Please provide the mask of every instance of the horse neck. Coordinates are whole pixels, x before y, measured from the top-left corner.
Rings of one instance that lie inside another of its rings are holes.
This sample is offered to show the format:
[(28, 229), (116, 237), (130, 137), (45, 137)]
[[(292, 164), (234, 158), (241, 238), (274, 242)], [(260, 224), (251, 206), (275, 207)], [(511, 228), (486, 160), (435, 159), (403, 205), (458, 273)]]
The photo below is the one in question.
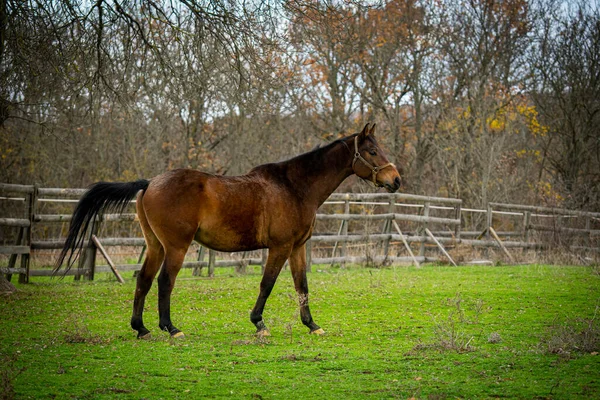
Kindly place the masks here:
[(352, 155), (347, 143), (345, 144), (341, 141), (348, 141), (348, 139), (344, 139), (331, 146), (328, 146), (300, 156), (289, 161), (290, 181), (294, 182), (295, 187), (302, 195), (303, 201), (317, 208), (328, 198), (347, 177), (353, 174), (352, 163)]

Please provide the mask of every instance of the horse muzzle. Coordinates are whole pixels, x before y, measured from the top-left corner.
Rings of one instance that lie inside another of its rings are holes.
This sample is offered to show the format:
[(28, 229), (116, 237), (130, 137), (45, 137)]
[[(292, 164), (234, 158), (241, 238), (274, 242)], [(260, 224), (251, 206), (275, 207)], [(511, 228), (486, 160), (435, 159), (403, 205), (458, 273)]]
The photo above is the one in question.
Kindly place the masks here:
[(394, 181), (391, 183), (386, 183), (382, 186), (390, 193), (393, 193), (397, 191), (401, 186), (401, 180), (399, 177), (395, 177)]

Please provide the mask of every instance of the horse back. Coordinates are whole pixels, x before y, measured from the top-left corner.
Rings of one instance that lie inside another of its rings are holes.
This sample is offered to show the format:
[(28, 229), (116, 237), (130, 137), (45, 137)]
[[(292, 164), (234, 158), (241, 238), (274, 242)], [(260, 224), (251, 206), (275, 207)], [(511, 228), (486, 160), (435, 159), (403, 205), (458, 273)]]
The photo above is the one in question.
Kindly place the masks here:
[[(173, 241), (180, 237), (182, 242), (189, 241), (193, 238), (207, 247), (221, 251), (242, 251), (268, 247), (292, 240), (310, 225), (302, 224), (303, 216), (299, 210), (298, 201), (285, 184), (259, 170), (246, 175), (234, 177), (218, 176), (188, 169), (181, 169), (168, 172), (153, 178), (143, 197), (144, 210), (153, 229), (161, 241)], [(298, 225), (305, 225), (302, 229)]]

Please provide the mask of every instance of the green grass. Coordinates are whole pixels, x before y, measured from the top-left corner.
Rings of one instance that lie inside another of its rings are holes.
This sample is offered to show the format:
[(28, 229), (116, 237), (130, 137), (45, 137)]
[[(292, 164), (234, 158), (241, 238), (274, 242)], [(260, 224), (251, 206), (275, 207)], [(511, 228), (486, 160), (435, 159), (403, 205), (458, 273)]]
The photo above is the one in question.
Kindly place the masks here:
[[(220, 397), (256, 399), (367, 398), (600, 398), (600, 356), (596, 354), (598, 341), (596, 315), (600, 300), (600, 279), (591, 268), (556, 266), (464, 267), (427, 266), (420, 269), (409, 267), (391, 269), (335, 268), (315, 266), (309, 276), (313, 318), (327, 331), (327, 336), (315, 337), (300, 323), (290, 273), (284, 270), (266, 306), (265, 319), (272, 335), (268, 340), (257, 340), (248, 316), (258, 292), (260, 276), (256, 271), (237, 277), (231, 270), (219, 269), (216, 278), (194, 278), (185, 270), (177, 281), (172, 303), (172, 321), (187, 334), (185, 340), (173, 340), (157, 329), (156, 283), (148, 296), (145, 322), (154, 335), (150, 341), (137, 340), (129, 325), (134, 283), (129, 274), (125, 285), (118, 285), (108, 274), (100, 274), (95, 282), (73, 282), (71, 278), (35, 281), (30, 285), (18, 285), (19, 292), (9, 297), (0, 297), (0, 370), (4, 395), (20, 398), (107, 398), (158, 399)], [(556, 326), (571, 326), (574, 336), (584, 329), (596, 345), (579, 351)]]

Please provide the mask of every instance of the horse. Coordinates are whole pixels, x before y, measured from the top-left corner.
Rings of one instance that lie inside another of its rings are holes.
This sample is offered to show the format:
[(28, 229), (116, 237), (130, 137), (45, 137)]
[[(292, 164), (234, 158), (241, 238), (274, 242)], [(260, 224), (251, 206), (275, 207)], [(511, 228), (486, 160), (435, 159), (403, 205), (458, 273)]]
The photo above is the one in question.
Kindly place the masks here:
[(137, 277), (131, 325), (141, 339), (150, 338), (150, 332), (143, 323), (143, 312), (146, 296), (159, 270), (158, 283), (159, 328), (175, 338), (184, 337), (183, 333), (172, 324), (170, 312), (170, 297), (187, 251), (193, 240), (208, 248), (223, 252), (247, 251), (268, 248), (268, 257), (260, 285), (259, 295), (249, 317), (260, 337), (270, 335), (263, 319), (263, 310), (284, 263), (288, 260), (299, 302), (301, 321), (312, 334), (321, 335), (325, 332), (313, 319), (309, 307), (305, 244), (311, 236), (315, 223), (317, 209), (344, 180), (353, 174), (393, 193), (401, 187), (401, 180), (397, 169), (388, 159), (378, 144), (374, 134), (375, 125), (366, 124), (361, 132), (347, 136), (285, 161), (257, 166), (244, 176), (219, 176), (191, 169), (177, 169), (166, 172), (151, 179), (124, 183), (99, 182), (91, 186), (80, 199), (73, 214), (65, 244), (56, 263), (56, 273), (67, 258), (67, 269), (72, 266), (82, 249), (86, 231), (101, 213), (109, 211), (121, 212), (137, 194), (136, 209), (147, 247), (145, 259)]

